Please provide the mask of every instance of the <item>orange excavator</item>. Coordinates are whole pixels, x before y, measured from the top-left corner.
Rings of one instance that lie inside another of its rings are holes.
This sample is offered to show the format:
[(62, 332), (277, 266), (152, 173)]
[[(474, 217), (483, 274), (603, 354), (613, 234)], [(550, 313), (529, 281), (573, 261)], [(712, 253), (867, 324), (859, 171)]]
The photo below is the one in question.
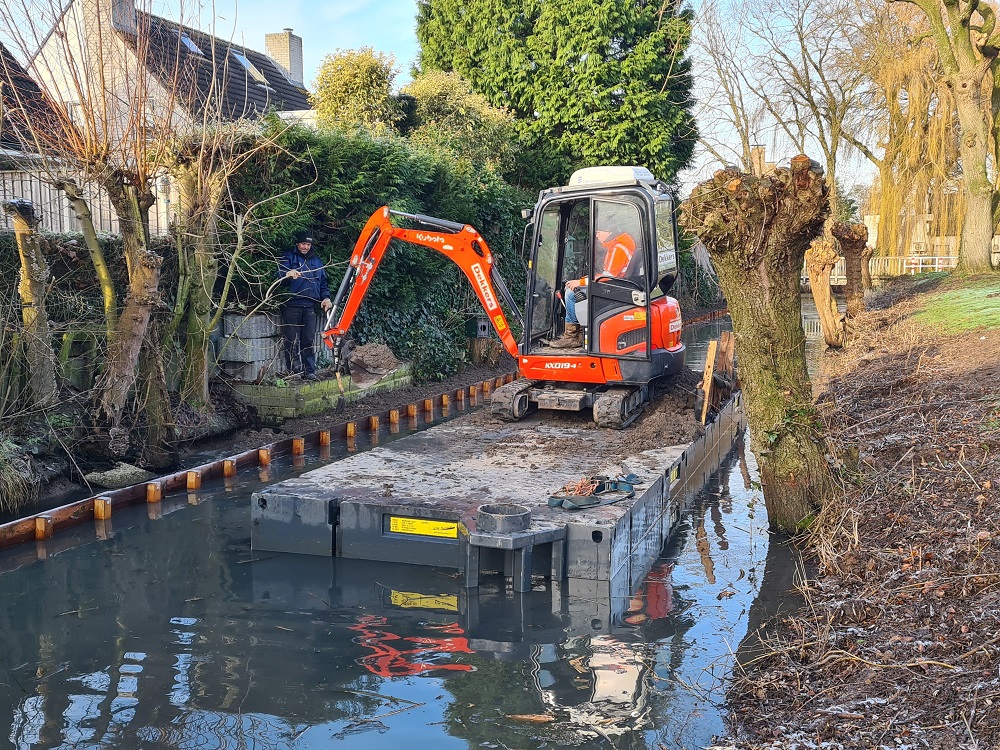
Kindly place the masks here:
[[(383, 206), (370, 217), (354, 247), (347, 270), (335, 296), (323, 336), (339, 369), (347, 354), (348, 332), (383, 257), (393, 239), (433, 249), (451, 259), (466, 275), (505, 349), (517, 360), (520, 378), (493, 391), (491, 413), (504, 420), (519, 420), (537, 408), (578, 411), (590, 408), (598, 426), (622, 429), (632, 423), (649, 401), (654, 383), (683, 367), (685, 348), (681, 340), (681, 317), (678, 302), (667, 294), (677, 275), (677, 233), (673, 200), (667, 188), (645, 168), (612, 166), (581, 169), (573, 174), (568, 186), (542, 190), (534, 207), (525, 211), (528, 269), (526, 304), (522, 313), (496, 268), (496, 258), (481, 235), (471, 226), (427, 216), (398, 212)], [(396, 227), (392, 217), (412, 222), (416, 228)], [(512, 315), (521, 333), (516, 337), (507, 315)]]

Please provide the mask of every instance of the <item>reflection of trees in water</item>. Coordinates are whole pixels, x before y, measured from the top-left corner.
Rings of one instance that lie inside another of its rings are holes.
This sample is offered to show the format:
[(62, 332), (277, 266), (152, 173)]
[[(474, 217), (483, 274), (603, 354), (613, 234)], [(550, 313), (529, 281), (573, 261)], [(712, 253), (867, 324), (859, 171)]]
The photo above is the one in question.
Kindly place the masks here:
[(711, 518), (717, 548), (722, 552), (730, 549), (723, 514), (732, 513), (732, 500), (728, 489), (732, 465), (731, 461), (725, 461), (706, 487), (698, 496), (691, 511), (691, 524), (694, 528), (696, 545), (708, 583), (715, 584), (715, 564), (711, 552), (712, 547), (706, 527), (707, 518)]
[(533, 683), (530, 664), (520, 661), (496, 661), (490, 655), (474, 654), (463, 656), (463, 661), (474, 666), (476, 671), (447, 677), (446, 687), (453, 697), (445, 712), (449, 734), (468, 740), (473, 747), (486, 743), (494, 744), (499, 736), (511, 750), (533, 750), (539, 745), (534, 736), (541, 731), (537, 726), (517, 723), (504, 717), (509, 714), (537, 714), (545, 711), (540, 695), (530, 688)]
[(760, 644), (760, 634), (766, 631), (770, 623), (779, 615), (796, 610), (804, 602), (795, 592), (797, 570), (803, 563), (789, 538), (773, 533), (767, 551), (759, 593), (754, 599), (749, 609), (747, 634), (741, 641), (737, 650), (737, 662), (744, 665), (766, 651)]
[[(652, 621), (641, 630), (643, 639), (657, 644), (656, 682), (650, 700), (656, 722), (656, 736), (662, 747), (701, 746), (699, 738), (707, 739), (702, 726), (706, 711), (713, 711), (711, 688), (706, 688), (685, 682), (682, 675), (698, 674), (702, 669), (711, 677), (714, 687), (718, 687), (715, 671), (718, 658), (725, 658), (725, 652), (711, 654), (712, 643), (694, 642), (704, 636), (703, 627), (695, 637), (689, 633), (714, 607), (716, 578), (723, 584), (732, 573), (730, 533), (738, 540), (741, 529), (726, 526), (732, 522), (734, 500), (729, 490), (735, 463), (731, 460), (723, 462), (721, 467), (682, 515), (681, 523), (664, 552), (664, 559), (674, 563), (680, 560), (690, 538), (694, 540), (695, 549), (687, 557), (695, 571), (699, 568), (706, 584), (674, 585), (672, 591), (674, 607), (670, 617)], [(702, 585), (712, 592), (709, 603)]]

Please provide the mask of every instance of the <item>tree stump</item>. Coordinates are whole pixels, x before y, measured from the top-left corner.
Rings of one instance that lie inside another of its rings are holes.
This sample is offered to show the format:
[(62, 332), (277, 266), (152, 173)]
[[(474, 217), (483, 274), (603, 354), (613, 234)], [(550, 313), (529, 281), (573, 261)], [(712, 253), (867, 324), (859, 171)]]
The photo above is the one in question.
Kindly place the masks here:
[(812, 242), (806, 252), (805, 258), (811, 291), (819, 317), (824, 339), (828, 346), (838, 348), (843, 346), (845, 333), (845, 318), (840, 312), (832, 292), (830, 280), (832, 271), (839, 257), (836, 240), (831, 237), (819, 237)]
[(806, 249), (822, 229), (828, 210), (828, 189), (820, 166), (802, 154), (792, 159), (790, 167), (759, 178), (733, 169), (720, 170), (709, 180), (697, 186), (681, 207), (681, 225), (701, 239), (715, 265), (733, 322), (752, 447), (758, 458), (766, 505), (772, 526), (793, 533), (807, 523), (832, 484), (825, 453), (822, 428), (812, 402), (811, 386), (805, 363), (805, 337), (801, 322), (800, 276)]
[[(848, 224), (837, 221), (832, 227), (832, 234), (840, 242), (841, 252), (845, 260), (847, 318), (855, 317), (864, 311), (864, 291), (871, 288), (870, 274), (867, 269), (871, 256), (871, 250), (867, 247), (868, 237), (868, 229), (864, 223)], [(865, 280), (866, 275), (868, 280), (866, 285)]]

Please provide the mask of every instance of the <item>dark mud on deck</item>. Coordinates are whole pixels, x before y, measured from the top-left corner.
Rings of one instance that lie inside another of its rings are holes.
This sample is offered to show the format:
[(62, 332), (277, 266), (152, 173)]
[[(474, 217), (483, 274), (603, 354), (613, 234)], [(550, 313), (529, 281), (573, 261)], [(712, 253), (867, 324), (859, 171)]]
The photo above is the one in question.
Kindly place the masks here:
[(763, 503), (752, 487), (754, 467), (735, 452), (692, 507), (620, 623), (609, 621), (609, 606), (598, 597), (571, 597), (539, 579), (531, 594), (514, 595), (498, 577), (469, 597), (452, 571), (250, 551), (248, 497), (265, 480), (276, 480), (311, 467), (277, 462), (263, 478), (254, 470), (195, 493), (165, 499), (159, 512), (143, 506), (116, 513), (113, 522), (80, 527), (38, 547), (0, 552), (0, 640), (0, 747), (241, 747), (270, 748), (427, 746), (533, 748), (573, 745), (598, 748), (697, 748), (724, 731), (722, 699), (739, 643), (783, 598), (792, 564), (786, 547), (769, 543)]

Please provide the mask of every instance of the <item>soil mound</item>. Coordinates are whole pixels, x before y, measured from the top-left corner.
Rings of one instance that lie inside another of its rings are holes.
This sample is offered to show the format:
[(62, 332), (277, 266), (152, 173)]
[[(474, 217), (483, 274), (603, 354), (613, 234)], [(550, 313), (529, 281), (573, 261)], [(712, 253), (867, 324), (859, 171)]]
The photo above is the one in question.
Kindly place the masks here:
[(357, 385), (364, 386), (369, 385), (376, 382), (397, 369), (401, 363), (386, 344), (371, 343), (354, 349), (350, 356), (350, 369), (352, 378)]
[[(678, 445), (686, 445), (704, 434), (704, 428), (694, 416), (695, 395), (701, 380), (701, 376), (685, 367), (682, 371), (663, 382), (657, 389), (650, 403), (636, 422), (623, 430), (598, 428), (589, 412), (537, 411), (516, 424), (519, 428), (506, 438), (493, 442), (486, 455), (517, 452), (528, 462), (534, 454), (557, 455), (564, 461), (579, 465), (581, 476), (603, 473), (617, 457), (632, 455), (647, 450)], [(578, 431), (571, 441), (564, 438), (546, 440), (543, 429), (547, 425), (570, 427)], [(487, 410), (482, 410), (466, 417), (479, 424), (495, 424), (496, 418)], [(530, 451), (526, 451), (522, 431), (537, 431), (540, 439), (530, 441)]]
[(374, 372), (382, 371), (386, 373), (398, 368), (401, 364), (387, 345), (376, 343), (369, 343), (354, 349), (351, 355), (351, 364), (362, 366), (368, 370)]

